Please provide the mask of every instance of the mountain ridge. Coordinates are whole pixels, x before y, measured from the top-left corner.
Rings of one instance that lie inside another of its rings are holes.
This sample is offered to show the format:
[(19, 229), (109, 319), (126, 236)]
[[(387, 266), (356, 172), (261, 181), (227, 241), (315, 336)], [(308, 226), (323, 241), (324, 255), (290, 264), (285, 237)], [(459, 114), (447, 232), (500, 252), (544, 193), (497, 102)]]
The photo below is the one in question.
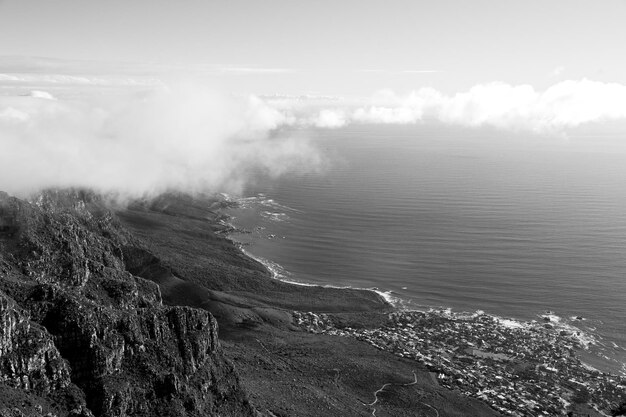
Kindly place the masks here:
[[(95, 195), (77, 191), (42, 193), (31, 203), (4, 195), (0, 196), (0, 218), (4, 219), (0, 238), (2, 274), (0, 293), (5, 334), (13, 335), (4, 341), (3, 352), (26, 352), (35, 349), (32, 355), (2, 356), (3, 383), (10, 388), (27, 390), (35, 395), (32, 402), (42, 409), (57, 415), (105, 416), (122, 415), (255, 415), (254, 410), (240, 386), (232, 365), (223, 355), (217, 337), (217, 321), (206, 311), (183, 306), (164, 306), (158, 285), (128, 272), (124, 259), (124, 251), (138, 244), (100, 203)], [(24, 415), (38, 415), (34, 408)], [(38, 338), (23, 336), (34, 331)]]

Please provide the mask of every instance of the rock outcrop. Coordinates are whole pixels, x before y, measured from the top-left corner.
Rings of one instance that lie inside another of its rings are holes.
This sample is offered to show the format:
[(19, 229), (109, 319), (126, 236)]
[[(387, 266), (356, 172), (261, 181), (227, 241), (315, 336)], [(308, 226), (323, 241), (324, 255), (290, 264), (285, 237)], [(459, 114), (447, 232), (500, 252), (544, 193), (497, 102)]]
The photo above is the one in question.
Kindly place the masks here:
[(0, 415), (110, 416), (243, 416), (255, 414), (231, 364), (222, 354), (217, 334), (217, 323), (208, 311), (186, 307), (163, 305), (158, 285), (130, 273), (125, 254), (149, 254), (118, 222), (96, 195), (78, 191), (46, 192), (29, 202), (0, 194), (0, 401)]

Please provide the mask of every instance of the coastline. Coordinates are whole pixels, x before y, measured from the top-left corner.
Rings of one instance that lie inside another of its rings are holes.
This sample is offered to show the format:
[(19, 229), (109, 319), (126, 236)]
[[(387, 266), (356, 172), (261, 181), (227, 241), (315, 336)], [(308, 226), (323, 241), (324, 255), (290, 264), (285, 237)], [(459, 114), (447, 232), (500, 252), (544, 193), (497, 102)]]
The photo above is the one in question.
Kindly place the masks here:
[[(261, 264), (268, 272), (272, 279), (288, 284), (304, 287), (311, 287), (332, 289), (373, 292), (382, 298), (391, 307), (397, 312), (420, 313), (430, 313), (437, 312), (447, 318), (457, 318), (461, 319), (478, 314), (485, 314), (485, 312), (478, 309), (474, 312), (460, 311), (453, 312), (451, 307), (437, 306), (426, 306), (422, 308), (406, 307), (407, 303), (399, 297), (392, 295), (392, 291), (385, 291), (375, 288), (362, 288), (346, 286), (339, 286), (328, 284), (315, 284), (289, 279), (286, 274), (288, 273), (280, 264), (256, 255), (246, 249), (246, 245), (234, 238), (232, 234), (246, 234), (250, 232), (235, 225), (231, 222), (232, 216), (223, 213), (224, 217), (218, 222), (225, 227), (223, 233), (225, 238), (231, 242), (243, 255)], [(561, 318), (549, 310), (536, 316), (541, 319), (548, 322), (557, 331), (567, 331), (578, 336), (579, 342), (585, 348), (596, 342), (594, 337), (587, 334), (582, 330), (570, 324), (562, 323)], [(524, 320), (513, 317), (504, 317), (490, 313), (485, 315), (493, 318), (504, 326), (517, 327), (537, 322), (537, 320)], [(227, 196), (229, 203), (239, 204)], [(585, 318), (580, 317), (581, 322)]]
[[(449, 309), (431, 309), (427, 311), (407, 310), (390, 303), (394, 310), (390, 313), (384, 313), (388, 319), (383, 325), (371, 327), (373, 323), (361, 320), (346, 319), (343, 315), (293, 311), (293, 316), (299, 326), (310, 333), (352, 338), (370, 344), (376, 348), (418, 362), (437, 375), (438, 384), (447, 389), (460, 391), (465, 395), (483, 401), (495, 410), (506, 415), (523, 415), (521, 413), (538, 413), (559, 414), (565, 410), (580, 410), (587, 406), (579, 400), (589, 395), (591, 409), (600, 415), (605, 415), (626, 396), (626, 378), (603, 372), (583, 362), (580, 357), (592, 341), (577, 328), (559, 323), (559, 318), (546, 311), (544, 321), (522, 321), (511, 318), (504, 318), (478, 311), (474, 313), (454, 312)], [(380, 291), (299, 283), (282, 279), (268, 261), (253, 255), (237, 242), (232, 241), (245, 255), (264, 265), (272, 274), (272, 278), (296, 286), (372, 291), (383, 297)], [(440, 326), (434, 331), (420, 332), (423, 322), (446, 320), (447, 326)], [(464, 326), (464, 338), (453, 344), (448, 340), (459, 336), (459, 325)], [(503, 345), (493, 349), (495, 342), (487, 337), (495, 332)], [(417, 345), (416, 340), (424, 342), (422, 346)], [(448, 338), (443, 344), (436, 341)], [(434, 355), (441, 355), (438, 363)], [(553, 392), (547, 397), (547, 389)]]
[[(284, 246), (280, 237), (284, 239), (289, 230), (289, 223), (293, 220), (299, 229), (299, 233), (305, 233), (301, 225), (301, 220), (295, 216), (303, 211), (285, 205), (264, 193), (259, 193), (253, 196), (242, 198), (237, 198), (222, 194), (218, 197), (222, 199), (226, 214), (223, 224), (229, 228), (228, 238), (248, 256), (256, 260), (269, 270), (273, 277), (284, 282), (305, 286), (309, 285), (337, 289), (345, 288), (354, 289), (362, 289), (376, 292), (395, 308), (422, 311), (451, 308), (460, 313), (482, 309), (497, 317), (519, 321), (544, 320), (545, 315), (552, 315), (551, 320), (559, 327), (573, 326), (573, 330), (582, 332), (593, 342), (597, 342), (597, 354), (605, 359), (603, 363), (597, 363), (602, 370), (610, 369), (617, 374), (626, 375), (626, 349), (614, 343), (610, 333), (602, 333), (601, 328), (603, 324), (590, 312), (591, 318), (579, 316), (585, 311), (557, 310), (554, 314), (555, 307), (546, 304), (542, 309), (528, 309), (521, 312), (517, 309), (515, 313), (483, 303), (479, 306), (446, 304), (444, 299), (439, 303), (418, 302), (398, 289), (395, 293), (380, 287), (382, 281), (369, 282), (367, 287), (355, 285), (346, 286), (331, 284), (309, 277), (315, 284), (304, 283), (302, 277), (295, 277), (278, 262), (272, 258), (272, 240), (277, 239), (278, 249)], [(256, 248), (247, 246), (258, 243), (263, 256), (258, 256), (251, 252)]]
[[(374, 292), (385, 300), (394, 310), (379, 314), (386, 317), (385, 322), (348, 318), (341, 311), (333, 314), (293, 311), (293, 317), (300, 327), (308, 332), (353, 338), (370, 344), (376, 348), (416, 361), (437, 375), (439, 384), (447, 389), (459, 391), (468, 396), (483, 401), (495, 410), (507, 415), (521, 415), (526, 412), (561, 413), (565, 410), (590, 412), (604, 415), (626, 398), (626, 377), (599, 370), (581, 360), (582, 355), (594, 341), (592, 337), (548, 311), (538, 317), (542, 320), (525, 321), (488, 314), (480, 311), (474, 313), (454, 312), (450, 309), (432, 308), (426, 311), (403, 308), (401, 300), (392, 298), (389, 292), (377, 290), (302, 283), (287, 278), (278, 264), (252, 254), (243, 244), (232, 237), (230, 233), (247, 233), (230, 223), (226, 223), (230, 230), (225, 236), (246, 256), (263, 265), (273, 279), (292, 285), (310, 288), (314, 287), (331, 289)], [(433, 334), (424, 335), (418, 331), (418, 323), (426, 318), (446, 321), (450, 326), (438, 329), (437, 337), (458, 335), (458, 326), (477, 321), (478, 326), (468, 326), (463, 344), (455, 346), (449, 343), (440, 344), (436, 353), (449, 358), (447, 366), (434, 362), (431, 347)], [(503, 347), (493, 350), (483, 331), (485, 327), (504, 337), (508, 355), (501, 352)], [(543, 356), (528, 346), (518, 344), (520, 333), (533, 336), (532, 343), (553, 347), (556, 354), (551, 355), (549, 349), (544, 349)], [(519, 390), (516, 401), (509, 401), (502, 396), (512, 390)], [(431, 338), (421, 350), (414, 340), (427, 340)], [(559, 393), (545, 396), (548, 387)], [(499, 368), (510, 369), (517, 371), (500, 373)], [(474, 382), (466, 376), (475, 371)], [(591, 408), (585, 408), (587, 400), (581, 401), (582, 396), (587, 399)], [(535, 360), (521, 359), (527, 355), (533, 356)], [(474, 362), (479, 368), (471, 368), (468, 362)], [(457, 366), (450, 366), (457, 358)], [(565, 361), (566, 366), (555, 367)], [(515, 351), (523, 347), (525, 352)], [(483, 339), (475, 339), (480, 334)]]
[(391, 307), (398, 309), (399, 298), (391, 296), (390, 291), (385, 292), (377, 289), (367, 288), (358, 288), (346, 286), (322, 285), (302, 282), (288, 279), (279, 271), (284, 270), (281, 266), (271, 261), (254, 255), (245, 249), (245, 247), (233, 239), (233, 243), (241, 250), (243, 254), (263, 265), (270, 273), (272, 278), (288, 284), (305, 287), (314, 287), (341, 290), (349, 290), (373, 292), (382, 298)]
[(225, 209), (232, 208), (232, 204), (240, 204), (225, 194), (220, 194), (220, 197), (224, 199), (226, 206), (219, 206), (218, 210), (220, 214), (218, 222), (223, 228), (219, 233), (242, 253), (246, 257), (256, 262), (264, 267), (272, 279), (282, 283), (300, 287), (344, 291), (374, 293), (390, 308), (396, 309), (400, 308), (401, 299), (392, 295), (390, 291), (384, 291), (374, 288), (358, 288), (347, 286), (338, 286), (327, 284), (323, 285), (303, 282), (289, 279), (284, 268), (278, 264), (262, 257), (255, 255), (246, 249), (246, 244), (239, 241), (232, 236), (234, 234), (249, 234), (250, 231), (238, 227), (231, 222), (232, 216), (224, 212)]

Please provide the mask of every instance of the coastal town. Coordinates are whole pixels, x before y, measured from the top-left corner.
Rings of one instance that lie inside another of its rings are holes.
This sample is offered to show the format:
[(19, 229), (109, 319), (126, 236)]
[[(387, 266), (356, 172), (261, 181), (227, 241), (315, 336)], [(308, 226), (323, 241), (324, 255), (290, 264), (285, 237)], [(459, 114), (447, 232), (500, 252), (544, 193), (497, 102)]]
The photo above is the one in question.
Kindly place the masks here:
[(585, 341), (582, 334), (574, 329), (564, 329), (554, 325), (546, 315), (541, 321), (521, 322), (499, 318), (479, 312), (472, 314), (454, 314), (447, 310), (432, 310), (428, 312), (404, 311), (389, 313), (386, 326), (373, 329), (343, 327), (331, 315), (294, 312), (294, 322), (307, 331), (356, 338), (376, 347), (419, 362), (426, 366), (440, 385), (484, 401), (504, 415), (528, 416), (577, 415), (575, 411), (583, 407), (588, 411), (583, 415), (608, 415), (626, 400), (626, 378), (601, 372), (581, 362), (576, 352), (584, 347)]

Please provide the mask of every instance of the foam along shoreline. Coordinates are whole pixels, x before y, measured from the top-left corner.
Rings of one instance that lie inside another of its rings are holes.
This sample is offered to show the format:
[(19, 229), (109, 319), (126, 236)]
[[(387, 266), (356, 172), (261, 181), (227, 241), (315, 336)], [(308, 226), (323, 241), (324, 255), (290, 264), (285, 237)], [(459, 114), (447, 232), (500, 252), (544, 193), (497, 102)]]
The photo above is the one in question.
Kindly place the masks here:
[(271, 274), (272, 279), (275, 279), (288, 284), (306, 287), (314, 287), (341, 290), (353, 290), (374, 292), (387, 302), (386, 303), (395, 308), (398, 308), (398, 304), (402, 301), (397, 297), (391, 295), (391, 291), (384, 291), (374, 288), (358, 288), (346, 286), (336, 286), (328, 284), (324, 285), (300, 282), (288, 278), (288, 272), (280, 265), (261, 257), (256, 256), (246, 250), (242, 244), (231, 238), (231, 241), (241, 250), (243, 254), (263, 265)]

